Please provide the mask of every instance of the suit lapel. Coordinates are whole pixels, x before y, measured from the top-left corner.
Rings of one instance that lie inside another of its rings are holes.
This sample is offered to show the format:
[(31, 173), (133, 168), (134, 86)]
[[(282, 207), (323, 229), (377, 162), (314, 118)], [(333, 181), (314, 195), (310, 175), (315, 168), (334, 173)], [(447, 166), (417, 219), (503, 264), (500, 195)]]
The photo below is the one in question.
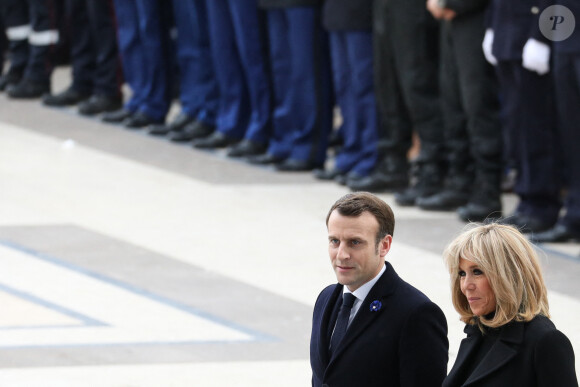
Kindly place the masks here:
[(382, 311), (377, 311), (371, 312), (370, 305), (373, 301), (378, 300), (384, 304), (387, 300), (388, 296), (392, 294), (396, 288), (400, 280), (393, 267), (387, 262), (385, 262), (387, 267), (384, 273), (373, 287), (368, 294), (350, 325), (343, 340), (333, 353), (333, 359), (340, 355), (357, 337), (365, 331), (367, 327), (375, 321)]
[(508, 324), (502, 328), (498, 339), (481, 362), (469, 377), (465, 384), (466, 386), (484, 378), (491, 373), (502, 367), (517, 355), (517, 350), (514, 345), (519, 345), (523, 341), (524, 331), (524, 323), (516, 322)]
[(319, 355), (325, 365), (328, 365), (329, 361), (329, 347), (333, 328), (335, 324), (340, 307), (339, 303), (337, 301), (340, 295), (342, 295), (343, 289), (343, 285), (337, 285), (332, 293), (323, 309), (324, 313), (322, 317), (318, 332), (319, 332), (318, 345), (319, 351)]

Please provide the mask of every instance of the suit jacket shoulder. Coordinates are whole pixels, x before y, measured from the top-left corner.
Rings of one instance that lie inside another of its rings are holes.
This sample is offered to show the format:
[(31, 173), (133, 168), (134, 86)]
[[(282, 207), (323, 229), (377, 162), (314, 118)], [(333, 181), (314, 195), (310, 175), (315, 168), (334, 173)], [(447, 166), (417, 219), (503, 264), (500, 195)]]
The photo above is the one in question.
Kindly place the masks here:
[(537, 316), (529, 322), (511, 322), (501, 328), (498, 340), (468, 378), (464, 384), (460, 384), (458, 378), (470, 355), (477, 347), (481, 334), (477, 328), (468, 326), (465, 331), (470, 334), (461, 343), (456, 362), (443, 384), (444, 387), (461, 386), (481, 386), (508, 387), (516, 385), (544, 386), (548, 387), (559, 386), (574, 387), (578, 386), (575, 370), (574, 352), (570, 342), (564, 334), (557, 330), (552, 321), (543, 316)]

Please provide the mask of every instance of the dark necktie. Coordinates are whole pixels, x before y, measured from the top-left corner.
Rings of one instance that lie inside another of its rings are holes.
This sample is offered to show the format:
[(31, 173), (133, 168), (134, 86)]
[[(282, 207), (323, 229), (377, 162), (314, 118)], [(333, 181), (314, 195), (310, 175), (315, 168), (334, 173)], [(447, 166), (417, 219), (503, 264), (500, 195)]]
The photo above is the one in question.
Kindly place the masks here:
[(331, 341), (331, 353), (335, 350), (345, 335), (347, 330), (349, 319), (352, 307), (356, 299), (354, 295), (350, 293), (343, 293), (343, 302), (339, 312), (333, 335)]

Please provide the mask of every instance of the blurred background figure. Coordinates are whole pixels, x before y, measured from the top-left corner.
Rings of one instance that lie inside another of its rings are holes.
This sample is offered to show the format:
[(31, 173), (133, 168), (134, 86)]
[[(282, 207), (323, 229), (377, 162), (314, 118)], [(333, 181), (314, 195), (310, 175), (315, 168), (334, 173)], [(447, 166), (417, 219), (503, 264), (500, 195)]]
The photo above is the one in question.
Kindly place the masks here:
[[(373, 191), (397, 190), (408, 187), (405, 191), (395, 194), (396, 202), (400, 205), (414, 205), (416, 198), (433, 195), (441, 190), (445, 171), (443, 126), (438, 87), (438, 24), (428, 11), (424, 0), (376, 0), (374, 4), (373, 22), (375, 70), (375, 80), (379, 117), (379, 160), (376, 167), (368, 178), (348, 184), (351, 189)], [(407, 154), (412, 145), (413, 132), (417, 132), (421, 145), (420, 153), (415, 161), (418, 169), (417, 176), (409, 187), (409, 165)]]
[(259, 6), (267, 11), (269, 51), (273, 85), (273, 133), (266, 153), (249, 158), (251, 163), (260, 164), (275, 164), (278, 170), (287, 171), (306, 171), (323, 165), (326, 158), (327, 140), (332, 128), (333, 116), (332, 85), (328, 37), (321, 24), (321, 0), (259, 0)]
[(133, 92), (123, 108), (103, 115), (103, 121), (111, 123), (121, 123), (129, 128), (142, 128), (152, 124), (159, 124), (164, 122), (171, 103), (171, 68), (170, 27), (172, 23), (172, 16), (171, 3), (159, 0), (114, 0), (115, 10), (118, 23), (118, 48), (121, 56), (124, 78)]
[(45, 96), (43, 100), (45, 105), (59, 107), (79, 104), (79, 113), (86, 115), (93, 115), (120, 109), (122, 105), (122, 72), (118, 54), (116, 32), (116, 22), (112, 0), (93, 1), (89, 0), (66, 0), (64, 4), (64, 20), (69, 32), (71, 66), (72, 70), (72, 83), (63, 91), (57, 94)]
[(516, 163), (517, 174), (514, 191), (519, 196), (519, 202), (514, 213), (502, 221), (517, 227), (524, 232), (537, 232), (549, 229), (556, 223), (561, 206), (560, 193), (561, 186), (560, 171), (561, 166), (557, 152), (558, 143), (553, 79), (550, 70), (550, 58), (551, 54), (550, 41), (542, 35), (538, 25), (538, 20), (541, 9), (534, 0), (524, 0), (517, 2), (507, 2), (500, 0), (491, 0), (490, 5), (488, 22), (483, 44), (484, 54), (489, 62), (495, 65), (501, 92), (506, 145)]
[(9, 45), (10, 59), (11, 65), (5, 76), (0, 83), (0, 88), (6, 89), (8, 97), (19, 99), (31, 99), (38, 98), (45, 94), (50, 92), (51, 84), (50, 80), (54, 66), (54, 49), (59, 40), (59, 34), (56, 17), (58, 13), (56, 0), (2, 0), (0, 4)]
[(314, 171), (316, 178), (324, 180), (335, 180), (342, 184), (366, 177), (374, 168), (377, 157), (376, 143), (377, 139), (377, 115), (373, 79), (372, 11), (372, 0), (351, 1), (347, 0), (326, 0), (323, 7), (323, 25), (329, 33), (335, 98), (343, 120), (341, 131), (344, 143), (336, 155), (332, 168)]
[(580, 140), (580, 132), (578, 128), (580, 121), (580, 29), (578, 24), (580, 20), (580, 3), (575, 0), (560, 0), (558, 4), (567, 7), (576, 17), (576, 26), (570, 37), (553, 43), (554, 53), (553, 57), (557, 112), (561, 139), (561, 147), (563, 151), (565, 164), (565, 173), (564, 178), (567, 192), (564, 203), (565, 213), (552, 228), (544, 232), (532, 235), (533, 240), (539, 242), (560, 242), (572, 240), (580, 240), (580, 154), (579, 150)]
[(194, 144), (195, 148), (212, 149), (231, 146), (226, 155), (232, 157), (242, 157), (260, 154), (266, 151), (271, 133), (271, 121), (270, 117), (271, 99), (269, 73), (266, 46), (266, 26), (264, 13), (258, 11), (257, 0), (212, 0), (207, 2), (211, 49), (218, 85), (220, 98), (215, 131), (210, 136), (197, 140)]
[(433, 195), (417, 199), (417, 206), (426, 210), (458, 210), (459, 217), (465, 221), (482, 221), (490, 216), (501, 218), (501, 178), (503, 170), (502, 153), (502, 135), (499, 113), (498, 86), (493, 67), (486, 62), (481, 46), (485, 32), (484, 15), (488, 0), (428, 0), (427, 7), (434, 17), (441, 20), (440, 61), (440, 91), (445, 133), (445, 145), (448, 166), (444, 188)]
[(215, 76), (214, 65), (211, 55), (209, 30), (207, 16), (206, 0), (174, 0), (173, 5), (176, 30), (177, 30), (176, 49), (177, 64), (179, 69), (179, 99), (181, 111), (171, 122), (163, 125), (154, 125), (148, 133), (155, 135), (165, 135), (171, 132), (171, 141), (186, 142), (205, 137), (212, 133), (215, 127), (216, 118), (219, 101), (218, 85)]

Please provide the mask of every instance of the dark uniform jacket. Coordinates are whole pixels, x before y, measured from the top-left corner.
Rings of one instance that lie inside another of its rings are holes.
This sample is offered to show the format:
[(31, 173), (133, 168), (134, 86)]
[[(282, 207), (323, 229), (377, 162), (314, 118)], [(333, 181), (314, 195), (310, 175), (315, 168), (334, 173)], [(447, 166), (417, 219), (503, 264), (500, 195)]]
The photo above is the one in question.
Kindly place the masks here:
[(349, 30), (371, 30), (372, 26), (372, 10), (373, 0), (325, 0), (323, 7), (323, 25), (328, 31)]
[(258, 6), (262, 8), (277, 8), (296, 7), (313, 6), (317, 6), (322, 4), (322, 0), (258, 0)]
[(386, 270), (370, 291), (347, 330), (345, 337), (330, 356), (328, 350), (332, 331), (336, 321), (342, 298), (343, 286), (338, 284), (329, 286), (322, 291), (315, 304), (310, 348), (311, 367), (313, 372), (312, 386), (340, 386), (348, 387), (359, 386), (392, 386), (439, 387), (446, 374), (448, 355), (447, 325), (445, 317), (440, 308), (428, 299), (424, 294), (401, 279), (390, 264), (386, 262)]
[(487, 354), (462, 385), (458, 379), (469, 360), (470, 354), (477, 350), (478, 345), (482, 339), (482, 332), (475, 326), (467, 325), (465, 331), (468, 337), (462, 340), (456, 361), (448, 376), (443, 383), (443, 387), (454, 387), (458, 386), (473, 387), (505, 387), (524, 386), (547, 387), (578, 387), (575, 371), (574, 353), (570, 342), (566, 336), (555, 328), (553, 324), (548, 318), (539, 315), (529, 322), (512, 322), (502, 327), (498, 339)]
[(449, 8), (457, 13), (457, 15), (462, 15), (474, 12), (483, 11), (487, 6), (490, 0), (443, 0), (442, 4), (445, 8)]
[(560, 41), (554, 43), (554, 47), (555, 51), (563, 53), (580, 53), (580, 0), (558, 0), (553, 2), (556, 4), (567, 7), (572, 13), (575, 17), (575, 27), (571, 35), (567, 39)]
[(493, 55), (499, 60), (521, 60), (523, 48), (528, 39), (532, 38), (547, 44), (551, 43), (547, 38), (542, 35), (539, 26), (539, 18), (541, 11), (550, 5), (550, 0), (491, 0), (486, 17), (486, 27), (494, 30), (494, 40), (492, 50)]

